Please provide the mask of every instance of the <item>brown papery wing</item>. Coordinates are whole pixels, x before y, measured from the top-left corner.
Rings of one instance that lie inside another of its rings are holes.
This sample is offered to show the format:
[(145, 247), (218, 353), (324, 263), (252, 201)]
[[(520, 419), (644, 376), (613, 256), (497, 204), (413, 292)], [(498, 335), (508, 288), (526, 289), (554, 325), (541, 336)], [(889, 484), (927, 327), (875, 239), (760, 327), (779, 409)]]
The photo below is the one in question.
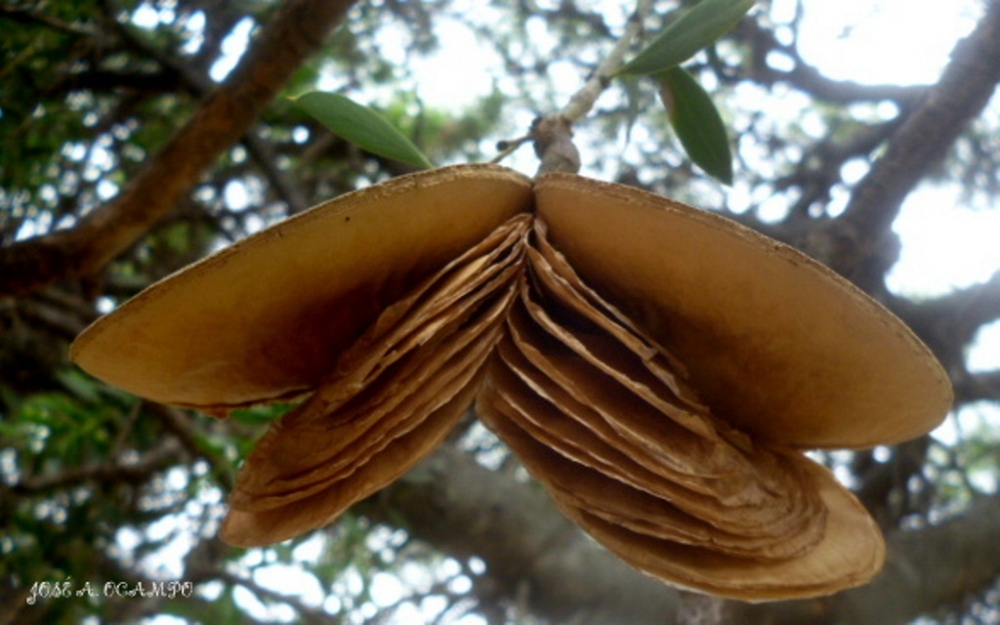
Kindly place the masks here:
[(797, 460), (812, 481), (812, 487), (819, 493), (828, 511), (824, 535), (819, 543), (798, 557), (775, 560), (736, 556), (717, 549), (710, 549), (652, 537), (609, 522), (578, 506), (561, 505), (563, 512), (614, 553), (639, 570), (679, 587), (747, 601), (788, 600), (826, 595), (866, 583), (880, 571), (885, 557), (885, 545), (877, 526), (861, 504), (824, 468), (800, 456)]
[[(541, 393), (536, 392), (506, 365), (509, 356), (508, 339), (502, 339), (498, 358), (490, 366), (491, 384), (479, 402), (484, 421), (501, 434), (530, 467), (529, 461), (503, 431), (503, 425), (493, 413), (498, 410), (506, 421), (523, 431), (563, 459), (582, 469), (589, 468), (609, 479), (603, 483), (609, 487), (614, 486), (619, 493), (634, 491), (629, 496), (633, 502), (647, 496), (661, 500), (691, 520), (696, 528), (702, 526), (713, 528), (721, 541), (729, 533), (744, 543), (762, 546), (761, 553), (786, 553), (786, 549), (796, 550), (791, 544), (814, 543), (822, 526), (816, 527), (811, 531), (793, 531), (792, 523), (809, 523), (813, 517), (789, 514), (779, 509), (763, 523), (751, 507), (748, 513), (727, 505), (706, 487), (692, 488), (687, 480), (603, 426), (600, 417), (587, 411), (585, 406), (552, 391), (556, 386), (549, 384)], [(562, 489), (586, 500), (584, 483), (575, 489), (569, 480), (563, 478), (559, 483)], [(551, 476), (539, 476), (540, 481), (552, 484)], [(645, 517), (644, 513), (638, 512), (631, 515), (635, 519)], [(746, 549), (734, 544), (733, 549)], [(765, 552), (769, 545), (775, 548)]]
[(235, 545), (257, 545), (280, 541), (331, 522), (350, 505), (389, 484), (434, 449), (462, 415), (482, 377), (484, 363), (500, 335), (504, 316), (514, 296), (530, 216), (520, 215), (502, 225), (495, 232), (402, 299), (398, 306), (390, 307), (350, 349), (312, 397), (272, 426), (258, 443), (241, 470), (222, 532), (223, 538)]
[(638, 568), (677, 586), (748, 600), (768, 600), (826, 594), (867, 581), (880, 569), (885, 549), (877, 528), (857, 501), (823, 469), (797, 451), (759, 444), (715, 417), (698, 397), (682, 362), (642, 332), (633, 321), (584, 284), (562, 255), (546, 241), (544, 224), (537, 220), (528, 254), (529, 270), (521, 279), (518, 296), (507, 317), (507, 331), (490, 362), (488, 380), (477, 400), (482, 418), (514, 451), (567, 515), (615, 553)]
[(316, 388), (342, 355), (386, 309), (512, 217), (532, 209), (531, 180), (511, 170), (491, 165), (464, 165), (436, 169), (397, 178), (344, 195), (269, 227), (204, 259), (155, 284), (100, 319), (79, 336), (71, 348), (71, 358), (91, 374), (132, 393), (159, 402), (188, 406), (220, 415), (238, 407), (298, 397)]
[[(802, 493), (797, 470), (782, 467), (777, 456), (751, 444), (747, 438), (736, 434), (724, 423), (714, 418), (704, 405), (688, 406), (678, 398), (672, 398), (659, 377), (653, 376), (643, 364), (655, 360), (645, 356), (646, 350), (658, 348), (652, 343), (645, 349), (635, 349), (636, 340), (621, 340), (622, 326), (615, 327), (606, 317), (589, 315), (583, 320), (569, 304), (571, 298), (580, 298), (572, 290), (556, 291), (547, 288), (554, 281), (542, 279), (557, 266), (537, 263), (537, 255), (529, 254), (533, 289), (523, 288), (520, 301), (537, 327), (546, 331), (550, 347), (553, 341), (566, 347), (536, 351), (536, 357), (549, 357), (562, 362), (550, 362), (547, 370), (568, 388), (578, 389), (578, 396), (587, 404), (601, 410), (606, 420), (625, 436), (657, 455), (663, 463), (695, 467), (694, 476), (709, 478), (705, 485), (727, 505), (759, 507), (762, 523), (771, 524), (779, 520), (767, 518), (767, 510), (786, 508), (782, 521), (792, 518), (796, 509), (808, 516), (820, 508), (817, 497), (805, 495), (813, 502), (783, 505), (782, 498), (796, 498)], [(678, 373), (670, 382), (685, 395), (694, 395)], [(544, 239), (544, 230), (536, 219), (536, 242)], [(511, 325), (524, 318), (515, 311), (511, 316)], [(567, 284), (580, 279), (574, 274), (564, 278)], [(535, 331), (536, 345), (546, 342)], [(530, 326), (526, 323), (522, 327), (524, 334), (532, 332)]]
[[(709, 549), (723, 553), (761, 560), (780, 560), (802, 554), (816, 543), (808, 533), (797, 533), (788, 540), (775, 540), (774, 536), (750, 536), (729, 533), (685, 511), (675, 504), (676, 487), (667, 486), (658, 497), (643, 489), (625, 486), (615, 476), (615, 469), (604, 473), (603, 468), (570, 460), (518, 425), (524, 422), (516, 406), (498, 393), (491, 383), (482, 393), (480, 403), (485, 420), (501, 435), (532, 475), (542, 482), (561, 508), (582, 509), (600, 519), (639, 535)], [(663, 493), (670, 493), (670, 499), (664, 497)]]
[(863, 448), (903, 441), (927, 433), (941, 422), (952, 404), (949, 378), (928, 348), (894, 315), (831, 270), (790, 247), (716, 214), (633, 188), (562, 174), (547, 174), (534, 183), (537, 214), (547, 223), (549, 239), (588, 284), (629, 316), (634, 323), (683, 362), (698, 395), (716, 416), (756, 439), (801, 448)]

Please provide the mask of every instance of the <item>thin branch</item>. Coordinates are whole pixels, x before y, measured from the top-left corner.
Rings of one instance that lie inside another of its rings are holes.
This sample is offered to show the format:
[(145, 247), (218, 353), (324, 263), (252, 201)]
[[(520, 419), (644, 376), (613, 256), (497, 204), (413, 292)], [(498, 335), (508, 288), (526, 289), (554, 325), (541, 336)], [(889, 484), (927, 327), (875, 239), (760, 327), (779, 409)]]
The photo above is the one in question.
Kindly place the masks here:
[(309, 208), (309, 203), (301, 188), (289, 173), (283, 170), (278, 166), (277, 157), (271, 143), (261, 138), (251, 131), (244, 136), (243, 141), (250, 155), (263, 171), (280, 198), (287, 204), (289, 214), (294, 214)]
[[(795, 43), (786, 45), (779, 42), (773, 30), (763, 27), (759, 20), (743, 20), (737, 28), (751, 41), (753, 64), (747, 77), (765, 86), (771, 86), (777, 83), (784, 83), (807, 93), (811, 98), (837, 104), (848, 104), (860, 102), (876, 102), (890, 100), (906, 108), (919, 101), (927, 91), (927, 87), (886, 84), (864, 84), (846, 80), (836, 80), (825, 77), (819, 69), (805, 62), (801, 57)], [(792, 70), (785, 71), (773, 68), (766, 62), (770, 52), (778, 52), (795, 60)], [(797, 26), (793, 32), (798, 32)]]
[(28, 476), (9, 488), (16, 494), (47, 492), (74, 486), (95, 480), (136, 484), (145, 483), (153, 474), (177, 464), (180, 460), (181, 446), (175, 441), (168, 441), (161, 446), (140, 457), (138, 461), (126, 464), (115, 460), (87, 465), (48, 475)]
[(45, 95), (51, 96), (85, 90), (108, 92), (121, 89), (132, 90), (146, 94), (175, 92), (181, 84), (176, 73), (168, 70), (156, 72), (130, 70), (121, 71), (95, 70), (84, 73), (67, 73), (53, 85), (45, 89)]
[[(295, 214), (308, 208), (309, 204), (301, 189), (289, 175), (278, 167), (276, 154), (270, 143), (259, 136), (253, 129), (248, 127), (241, 140), (254, 160), (261, 169), (281, 199), (287, 204), (289, 214)], [(202, 98), (211, 92), (214, 83), (206, 74), (184, 63), (178, 58), (161, 50), (149, 42), (134, 28), (126, 24), (119, 24), (120, 33), (132, 48), (153, 58), (165, 68), (165, 74), (177, 78), (186, 90), (198, 97)], [(204, 59), (205, 49), (199, 53), (199, 59)], [(227, 16), (229, 22), (235, 22), (234, 18)]]
[(326, 624), (335, 625), (343, 622), (342, 618), (328, 613), (321, 608), (312, 607), (303, 602), (300, 595), (287, 594), (270, 589), (255, 582), (252, 578), (234, 574), (219, 567), (215, 572), (214, 577), (230, 585), (240, 585), (249, 590), (259, 598), (264, 599), (270, 602), (287, 604), (295, 610), (300, 622), (311, 624)]
[(411, 538), (426, 542), (461, 561), (476, 556), (488, 563), (485, 574), (474, 577), (473, 593), (483, 605), (508, 601), (527, 591), (530, 600), (527, 609), (533, 615), (554, 621), (584, 624), (609, 623), (661, 623), (676, 611), (675, 594), (670, 588), (635, 571), (583, 534), (572, 522), (558, 512), (548, 495), (534, 483), (522, 481), (516, 471), (493, 471), (478, 464), (472, 455), (451, 446), (443, 446), (401, 480), (358, 506), (357, 511), (375, 522), (396, 526), (402, 517)]
[[(485, 603), (498, 597), (516, 597), (518, 584), (529, 584), (532, 614), (543, 619), (581, 623), (664, 623), (677, 612), (676, 593), (668, 587), (638, 573), (595, 544), (556, 511), (538, 484), (520, 481), (514, 473), (495, 472), (478, 465), (472, 455), (444, 446), (402, 480), (358, 506), (372, 521), (396, 526), (401, 518), (406, 519), (406, 530), (413, 539), (425, 541), (461, 560), (477, 555), (489, 564), (486, 573), (476, 577), (473, 593)], [(869, 586), (843, 592), (827, 599), (752, 606), (738, 602), (725, 602), (725, 622), (742, 624), (869, 623), (900, 625), (968, 590), (984, 587), (1000, 573), (1000, 550), (983, 548), (983, 544), (995, 544), (1000, 518), (1000, 495), (976, 500), (965, 514), (918, 531), (894, 529), (887, 534), (890, 557), (884, 573)]]
[(58, 303), (37, 296), (55, 290), (47, 289), (38, 292), (35, 297), (23, 298), (19, 300), (11, 300), (6, 304), (0, 304), (0, 312), (14, 312), (34, 328), (42, 330), (51, 337), (69, 341), (73, 340), (96, 316), (91, 310), (85, 313), (74, 308), (68, 308)]
[(100, 32), (88, 25), (66, 22), (44, 12), (33, 6), (18, 6), (3, 2), (0, 6), (0, 18), (6, 18), (27, 24), (39, 24), (54, 30), (77, 36), (90, 37), (99, 36)]
[(490, 162), (495, 164), (503, 161), (508, 156), (512, 154), (516, 151), (523, 145), (531, 140), (531, 135), (526, 135), (516, 139), (501, 141), (497, 144), (498, 153)]
[(650, 13), (652, 6), (652, 0), (638, 0), (636, 9), (630, 17), (626, 25), (625, 31), (583, 87), (576, 93), (558, 114), (571, 122), (578, 121), (588, 114), (603, 91), (609, 86), (612, 74), (622, 65), (625, 55), (641, 32), (646, 16)]
[(886, 303), (898, 315), (930, 346), (941, 361), (949, 363), (963, 363), (965, 356), (964, 352), (982, 326), (1000, 318), (1000, 270), (987, 281), (928, 301), (915, 302), (905, 298), (894, 296), (886, 297)]
[(797, 625), (803, 623), (850, 623), (854, 625), (901, 625), (944, 606), (962, 604), (970, 594), (994, 585), (1000, 570), (1000, 550), (983, 546), (996, 544), (997, 529), (1000, 525), (1000, 497), (992, 496), (976, 498), (964, 515), (918, 530), (895, 530), (887, 536), (890, 556), (883, 573), (868, 585), (838, 594), (821, 602), (801, 601), (756, 605), (732, 603), (728, 606), (730, 622), (746, 625)]
[(199, 110), (129, 184), (117, 198), (82, 218), (74, 228), (15, 243), (0, 250), (0, 297), (24, 294), (62, 280), (92, 274), (130, 246), (171, 210), (226, 150), (243, 136), (265, 107), (301, 64), (320, 47), (333, 26), (342, 19), (353, 0), (291, 0), (281, 8), (263, 31), (259, 40), (227, 82), (206, 100)]
[[(588, 114), (602, 93), (610, 85), (614, 72), (622, 65), (625, 55), (642, 30), (644, 19), (652, 7), (652, 0), (638, 0), (637, 7), (629, 19), (623, 34), (581, 89), (572, 96), (566, 106), (558, 113), (534, 120), (528, 136), (541, 162), (538, 175), (550, 172), (561, 172), (576, 173), (580, 167), (580, 155), (572, 140), (572, 124)], [(510, 142), (513, 150), (523, 143), (525, 138)], [(498, 161), (509, 152), (505, 149), (503, 154), (493, 161)]]
[(1000, 400), (1000, 370), (993, 370), (988, 372), (959, 375), (954, 382), (954, 387), (957, 403), (972, 402), (982, 400)]

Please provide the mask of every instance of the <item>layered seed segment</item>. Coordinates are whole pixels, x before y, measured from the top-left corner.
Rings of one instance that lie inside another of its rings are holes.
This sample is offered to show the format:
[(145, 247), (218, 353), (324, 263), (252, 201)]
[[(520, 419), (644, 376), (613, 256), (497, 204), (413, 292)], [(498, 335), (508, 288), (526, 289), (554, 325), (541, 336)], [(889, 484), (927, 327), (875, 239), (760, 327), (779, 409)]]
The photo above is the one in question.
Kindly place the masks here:
[(148, 288), (90, 326), (71, 347), (71, 358), (89, 373), (134, 394), (158, 402), (194, 408), (221, 417), (236, 408), (301, 398), (318, 386), (348, 348), (366, 331), (385, 309), (514, 216), (532, 209), (531, 179), (496, 165), (478, 164), (438, 168), (399, 177), (340, 196), (254, 234), (187, 267)]
[(592, 287), (616, 302), (638, 326), (683, 360), (694, 388), (716, 416), (758, 440), (798, 448), (864, 448), (911, 439), (932, 430), (946, 416), (952, 400), (949, 378), (931, 353), (897, 317), (827, 267), (781, 243), (714, 213), (634, 188), (563, 174), (546, 174), (534, 182), (535, 211), (550, 227), (551, 240)]
[(879, 572), (885, 557), (885, 546), (878, 528), (866, 510), (850, 492), (843, 488), (825, 468), (800, 456), (798, 464), (812, 479), (812, 486), (821, 498), (827, 511), (825, 535), (819, 544), (798, 557), (775, 560), (733, 555), (716, 549), (699, 547), (679, 541), (665, 540), (612, 523), (581, 507), (561, 506), (564, 513), (607, 548), (639, 570), (679, 587), (752, 602), (799, 599), (826, 595), (866, 583)]
[[(810, 560), (810, 553), (829, 552), (828, 519), (830, 500), (842, 508), (845, 501), (853, 502), (849, 517), (856, 521), (857, 502), (822, 469), (798, 453), (764, 449), (713, 417), (686, 382), (684, 366), (642, 332), (617, 309), (584, 284), (562, 256), (547, 241), (544, 223), (538, 218), (528, 254), (529, 270), (520, 280), (518, 297), (507, 317), (507, 332), (499, 343), (478, 402), (483, 419), (503, 438), (566, 514), (627, 562), (674, 584), (728, 596), (757, 599), (815, 594), (817, 589), (857, 582), (859, 562), (824, 572), (824, 563)], [(785, 570), (793, 563), (816, 574), (775, 586), (775, 576), (758, 575), (759, 570)], [(881, 562), (877, 543), (856, 540), (871, 553), (853, 553), (855, 560)], [(713, 564), (705, 570), (693, 571), (700, 554)], [(669, 563), (675, 552), (682, 554), (682, 566)]]
[(481, 242), (388, 308), (339, 360), (337, 365), (311, 397), (272, 426), (257, 444), (239, 474), (222, 534), (227, 543), (249, 546), (277, 542), (330, 522), (350, 506), (393, 481), (433, 450), (440, 443), (468, 407), (482, 379), (486, 360), (502, 332), (504, 317), (515, 296), (531, 217), (520, 215), (503, 224)]

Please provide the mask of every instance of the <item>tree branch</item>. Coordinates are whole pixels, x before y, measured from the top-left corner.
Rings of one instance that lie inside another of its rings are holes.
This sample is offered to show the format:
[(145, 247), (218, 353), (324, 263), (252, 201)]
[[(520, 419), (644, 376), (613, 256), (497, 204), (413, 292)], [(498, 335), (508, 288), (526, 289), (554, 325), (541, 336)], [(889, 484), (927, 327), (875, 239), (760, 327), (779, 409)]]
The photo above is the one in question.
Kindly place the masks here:
[(56, 474), (27, 476), (9, 488), (15, 495), (53, 491), (72, 487), (85, 482), (96, 481), (116, 483), (142, 484), (148, 481), (151, 475), (176, 465), (184, 459), (180, 456), (181, 446), (176, 442), (171, 440), (143, 455), (136, 462), (124, 464), (116, 460), (86, 465), (76, 468), (70, 468)]
[(0, 5), (0, 16), (29, 25), (39, 24), (57, 31), (77, 36), (94, 37), (100, 33), (89, 25), (82, 25), (63, 21), (40, 10), (35, 6), (27, 6), (13, 5), (5, 2)]
[(270, 143), (261, 138), (251, 131), (246, 134), (243, 140), (250, 155), (263, 171), (277, 194), (287, 205), (289, 214), (294, 214), (309, 208), (309, 203), (302, 189), (288, 172), (281, 169), (278, 164), (277, 154)]
[[(804, 61), (799, 53), (795, 44), (787, 45), (780, 43), (773, 31), (762, 26), (759, 20), (747, 19), (738, 24), (737, 30), (749, 39), (753, 52), (749, 78), (763, 85), (769, 86), (782, 82), (806, 93), (813, 98), (833, 103), (844, 104), (890, 100), (905, 108), (918, 101), (928, 89), (922, 86), (882, 85), (872, 85), (843, 80), (834, 80), (824, 76), (820, 70)], [(783, 71), (770, 66), (766, 60), (770, 52), (778, 52), (794, 60), (794, 66), (791, 70)]]
[[(485, 575), (476, 578), (475, 592), (482, 600), (511, 601), (527, 589), (529, 608), (536, 617), (579, 624), (606, 623), (666, 625), (675, 622), (677, 592), (633, 570), (583, 535), (578, 528), (560, 515), (536, 483), (520, 481), (512, 473), (491, 471), (477, 464), (470, 455), (445, 446), (394, 485), (362, 504), (358, 510), (376, 521), (395, 525), (402, 517), (411, 536), (430, 543), (461, 560), (476, 555), (488, 563)], [(965, 593), (985, 587), (1000, 574), (1000, 551), (982, 548), (995, 543), (1000, 522), (1000, 496), (981, 499), (960, 517), (917, 531), (895, 530), (888, 535), (889, 560), (885, 570), (871, 585), (822, 599), (753, 606), (736, 602), (725, 602), (726, 622), (790, 624), (867, 623), (902, 625), (924, 612), (959, 601)]]
[[(119, 29), (129, 45), (142, 53), (150, 56), (165, 68), (164, 73), (178, 77), (185, 89), (201, 99), (210, 93), (213, 87), (213, 82), (207, 74), (208, 59), (214, 57), (208, 45), (198, 55), (196, 64), (206, 66), (202, 68), (185, 64), (182, 60), (153, 46), (129, 25), (119, 23)], [(309, 204), (300, 188), (287, 173), (281, 170), (277, 163), (277, 157), (269, 142), (259, 136), (254, 129), (248, 126), (241, 140), (278, 195), (288, 205), (288, 214), (295, 214), (308, 208)], [(211, 41), (214, 47), (221, 45), (217, 30), (227, 32), (241, 16), (238, 12), (224, 13), (221, 23), (208, 30), (205, 41)]]
[(1000, 370), (992, 370), (987, 372), (971, 374), (967, 373), (959, 375), (954, 384), (957, 403), (972, 402), (982, 400), (991, 400), (996, 401), (1000, 396)]
[(942, 362), (961, 364), (965, 361), (965, 350), (974, 339), (977, 332), (984, 325), (1000, 318), (1000, 270), (987, 281), (928, 301), (917, 302), (894, 296), (887, 299), (888, 306), (905, 321), (931, 348)]
[(334, 25), (342, 19), (353, 0), (290, 0), (276, 14), (230, 79), (204, 102), (198, 111), (126, 187), (117, 198), (82, 218), (74, 228), (15, 243), (0, 250), (0, 297), (23, 294), (65, 279), (92, 274), (129, 247), (172, 208), (226, 149), (243, 136), (265, 107), (305, 59), (319, 48)]
[(147, 408), (160, 419), (166, 430), (174, 435), (193, 458), (201, 458), (209, 464), (220, 486), (227, 492), (232, 492), (234, 477), (232, 467), (232, 462), (206, 446), (199, 440), (196, 428), (189, 415), (179, 408), (153, 402), (146, 402)]
[(972, 119), (978, 116), (990, 99), (1000, 78), (1000, 3), (992, 0), (974, 31), (956, 45), (950, 62), (938, 83), (931, 87), (889, 142), (884, 156), (875, 162), (869, 172), (856, 186), (843, 216), (831, 224), (828, 263), (864, 288), (875, 288), (881, 284), (885, 273), (897, 259), (899, 246), (890, 229), (904, 199), (941, 160)]
[(629, 18), (624, 32), (612, 49), (604, 58), (599, 66), (581, 89), (573, 95), (568, 104), (558, 113), (571, 123), (579, 120), (588, 114), (601, 94), (609, 85), (611, 81), (611, 75), (622, 65), (625, 55), (632, 44), (641, 32), (644, 20), (651, 10), (652, 6), (651, 0), (638, 0), (635, 11)]
[(569, 621), (579, 625), (606, 623), (664, 623), (672, 621), (678, 605), (674, 590), (636, 572), (587, 537), (558, 511), (538, 484), (517, 479), (512, 471), (491, 471), (477, 464), (471, 455), (446, 445), (392, 486), (362, 504), (357, 510), (378, 522), (397, 524), (402, 517), (411, 536), (429, 543), (462, 561), (476, 555), (488, 563), (485, 575), (475, 578), (475, 594), (483, 603), (513, 603), (522, 596), (531, 614), (558, 622)]

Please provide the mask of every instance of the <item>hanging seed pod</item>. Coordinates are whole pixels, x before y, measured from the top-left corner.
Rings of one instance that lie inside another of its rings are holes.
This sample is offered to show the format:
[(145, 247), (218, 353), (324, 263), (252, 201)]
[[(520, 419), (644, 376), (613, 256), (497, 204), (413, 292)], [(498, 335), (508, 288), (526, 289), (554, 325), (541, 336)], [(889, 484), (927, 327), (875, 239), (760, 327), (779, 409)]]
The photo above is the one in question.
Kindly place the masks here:
[(222, 415), (241, 406), (305, 397), (263, 435), (239, 473), (221, 536), (235, 545), (262, 545), (286, 539), (334, 521), (349, 506), (392, 482), (438, 446), (475, 398), (481, 416), (542, 483), (565, 515), (637, 569), (682, 588), (752, 601), (817, 596), (865, 583), (880, 570), (886, 550), (877, 526), (853, 496), (800, 450), (893, 444), (925, 433), (939, 423), (952, 403), (948, 379), (927, 348), (894, 316), (839, 276), (791, 248), (722, 218), (645, 192), (566, 174), (546, 174), (534, 182), (500, 166), (476, 165), (443, 168), (396, 179), (344, 196), (256, 234), (150, 287), (86, 330), (73, 345), (72, 358), (92, 374), (149, 399)]
[(257, 444), (239, 475), (221, 536), (230, 543), (247, 546), (274, 543), (330, 523), (352, 504), (392, 482), (438, 446), (465, 411), (482, 379), (485, 362), (500, 335), (503, 319), (514, 293), (512, 278), (518, 271), (530, 216), (522, 214), (504, 223), (485, 239), (419, 286), (414, 293), (386, 310), (363, 336), (340, 358), (336, 367), (307, 401), (281, 419)]

